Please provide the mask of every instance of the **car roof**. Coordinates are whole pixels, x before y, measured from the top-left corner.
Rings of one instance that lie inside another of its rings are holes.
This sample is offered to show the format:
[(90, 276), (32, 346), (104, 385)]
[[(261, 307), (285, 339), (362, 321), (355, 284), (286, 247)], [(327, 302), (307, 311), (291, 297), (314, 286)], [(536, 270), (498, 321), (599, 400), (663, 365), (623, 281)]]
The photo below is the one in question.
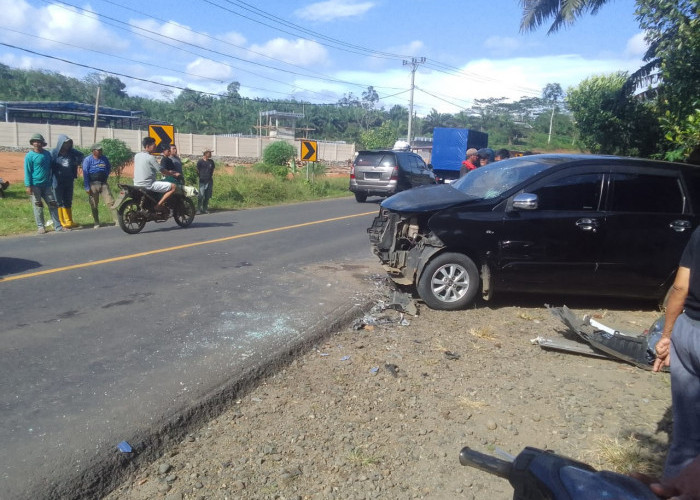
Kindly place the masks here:
[(515, 157), (503, 161), (509, 161), (516, 160), (547, 164), (551, 167), (564, 164), (574, 165), (576, 164), (591, 163), (598, 164), (602, 163), (613, 164), (623, 164), (644, 167), (668, 167), (688, 169), (700, 168), (700, 166), (683, 163), (671, 162), (641, 158), (611, 155), (589, 154), (537, 154)]

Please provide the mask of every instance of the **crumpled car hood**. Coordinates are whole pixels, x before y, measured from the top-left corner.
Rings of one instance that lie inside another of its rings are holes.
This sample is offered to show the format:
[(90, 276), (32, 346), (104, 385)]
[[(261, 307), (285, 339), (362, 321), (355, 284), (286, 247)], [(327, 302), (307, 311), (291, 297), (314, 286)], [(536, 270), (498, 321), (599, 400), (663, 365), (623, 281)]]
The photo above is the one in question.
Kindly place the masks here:
[(468, 196), (447, 184), (437, 184), (439, 185), (423, 186), (400, 192), (388, 198), (381, 203), (381, 207), (397, 212), (402, 212), (421, 213), (438, 211), (456, 204), (463, 203), (470, 200)]

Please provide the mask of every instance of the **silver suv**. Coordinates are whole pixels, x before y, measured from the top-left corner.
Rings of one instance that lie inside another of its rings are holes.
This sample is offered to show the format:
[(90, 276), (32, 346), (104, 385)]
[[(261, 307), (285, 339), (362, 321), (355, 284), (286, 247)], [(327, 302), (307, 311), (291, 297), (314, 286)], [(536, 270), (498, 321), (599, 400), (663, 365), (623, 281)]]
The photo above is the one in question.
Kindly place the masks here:
[(368, 196), (379, 196), (386, 197), (405, 190), (422, 185), (437, 183), (431, 168), (427, 166), (420, 156), (412, 152), (391, 150), (373, 150), (371, 151), (360, 151), (355, 158), (350, 175), (349, 190), (354, 193), (357, 201), (361, 203), (365, 202)]

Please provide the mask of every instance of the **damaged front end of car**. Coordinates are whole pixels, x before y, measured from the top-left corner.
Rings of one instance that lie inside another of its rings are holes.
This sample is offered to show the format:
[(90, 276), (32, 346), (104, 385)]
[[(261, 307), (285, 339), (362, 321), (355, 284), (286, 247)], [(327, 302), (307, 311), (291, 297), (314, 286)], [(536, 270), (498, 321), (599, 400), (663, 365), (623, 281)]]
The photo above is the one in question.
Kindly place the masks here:
[(367, 230), (373, 253), (378, 257), (389, 276), (394, 282), (400, 285), (412, 285), (416, 282), (416, 278), (430, 258), (445, 247), (444, 243), (429, 230), (428, 221), (431, 214), (404, 214), (381, 208), (379, 214)]

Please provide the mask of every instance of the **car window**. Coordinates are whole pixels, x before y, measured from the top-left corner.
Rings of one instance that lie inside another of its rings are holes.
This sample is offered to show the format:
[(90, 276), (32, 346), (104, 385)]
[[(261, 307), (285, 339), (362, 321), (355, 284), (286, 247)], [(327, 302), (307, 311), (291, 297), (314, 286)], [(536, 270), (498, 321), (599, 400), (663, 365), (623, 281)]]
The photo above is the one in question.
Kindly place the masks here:
[(497, 197), (528, 179), (553, 166), (546, 162), (517, 158), (494, 163), (475, 169), (451, 184), (455, 188), (469, 196), (479, 199), (491, 199)]
[(549, 182), (545, 182), (541, 187), (528, 191), (538, 196), (538, 210), (550, 210), (593, 211), (599, 209), (600, 198), (602, 189), (603, 173), (581, 173), (560, 177)]
[(395, 159), (393, 153), (360, 153), (355, 160), (355, 166), (367, 166), (376, 167), (380, 166), (391, 167), (395, 166)]
[(612, 196), (609, 210), (620, 212), (673, 213), (684, 213), (684, 199), (679, 179), (674, 176), (632, 173), (612, 173)]
[(700, 168), (695, 168), (688, 172), (685, 176), (689, 193), (691, 200), (693, 213), (698, 214), (700, 213)]

